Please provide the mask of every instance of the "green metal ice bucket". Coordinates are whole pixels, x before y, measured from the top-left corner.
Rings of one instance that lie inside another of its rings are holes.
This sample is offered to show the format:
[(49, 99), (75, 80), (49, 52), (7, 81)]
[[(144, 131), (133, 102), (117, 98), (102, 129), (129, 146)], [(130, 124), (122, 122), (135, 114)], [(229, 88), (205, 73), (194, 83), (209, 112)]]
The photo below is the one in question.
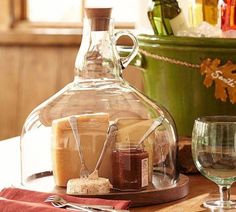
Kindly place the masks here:
[[(213, 115), (236, 115), (236, 103), (231, 103), (228, 97), (225, 102), (215, 97), (215, 84), (207, 88), (204, 84), (205, 76), (200, 73), (200, 68), (203, 61), (207, 59), (220, 59), (221, 65), (223, 65), (230, 60), (236, 65), (236, 39), (206, 38), (192, 38), (168, 36), (162, 37), (151, 35), (140, 34), (138, 38), (140, 49), (140, 54), (133, 63), (141, 68), (144, 79), (144, 91), (146, 95), (158, 103), (166, 107), (175, 120), (179, 136), (183, 137), (187, 137), (191, 136), (193, 124), (195, 119), (200, 116)], [(236, 76), (236, 70), (231, 72)]]

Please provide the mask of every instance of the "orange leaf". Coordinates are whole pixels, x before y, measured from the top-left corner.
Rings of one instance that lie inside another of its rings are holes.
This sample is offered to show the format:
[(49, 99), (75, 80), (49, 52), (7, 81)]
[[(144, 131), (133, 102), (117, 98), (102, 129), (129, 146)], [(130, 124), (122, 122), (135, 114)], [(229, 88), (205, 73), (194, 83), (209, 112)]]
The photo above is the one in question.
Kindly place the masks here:
[(201, 65), (200, 68), (200, 74), (205, 75), (204, 84), (207, 88), (211, 86), (212, 86), (213, 82), (215, 83), (215, 95), (216, 99), (220, 99), (225, 102), (228, 98), (229, 98), (232, 104), (236, 103), (236, 64), (233, 64), (232, 61), (227, 61), (227, 63), (221, 66), (220, 65), (221, 61), (217, 58), (213, 60), (208, 58), (204, 60), (203, 60)]

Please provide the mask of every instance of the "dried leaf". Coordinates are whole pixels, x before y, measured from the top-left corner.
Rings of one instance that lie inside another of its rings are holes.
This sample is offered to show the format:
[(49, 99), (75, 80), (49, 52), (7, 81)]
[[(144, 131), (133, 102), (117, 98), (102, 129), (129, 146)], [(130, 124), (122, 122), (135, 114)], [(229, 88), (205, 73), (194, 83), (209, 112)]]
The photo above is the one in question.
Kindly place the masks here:
[(211, 86), (215, 83), (215, 95), (216, 99), (219, 99), (224, 102), (229, 98), (232, 104), (236, 103), (236, 64), (233, 64), (232, 61), (228, 61), (225, 65), (220, 65), (221, 61), (217, 58), (213, 60), (209, 58), (206, 58), (202, 63), (200, 67), (200, 74), (205, 75), (204, 84), (207, 88)]

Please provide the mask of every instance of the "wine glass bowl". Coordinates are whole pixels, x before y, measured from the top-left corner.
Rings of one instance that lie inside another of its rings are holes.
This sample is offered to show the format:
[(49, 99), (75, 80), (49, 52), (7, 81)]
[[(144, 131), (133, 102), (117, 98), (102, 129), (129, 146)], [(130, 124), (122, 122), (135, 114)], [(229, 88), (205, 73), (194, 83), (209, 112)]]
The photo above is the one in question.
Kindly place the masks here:
[(218, 208), (227, 209), (236, 208), (236, 200), (230, 200), (230, 188), (232, 184), (236, 181), (236, 116), (207, 116), (196, 119), (194, 125), (192, 135), (192, 153), (194, 162), (197, 168), (202, 175), (214, 182), (219, 186), (220, 198), (219, 200), (211, 200), (204, 202), (204, 206), (208, 208)]

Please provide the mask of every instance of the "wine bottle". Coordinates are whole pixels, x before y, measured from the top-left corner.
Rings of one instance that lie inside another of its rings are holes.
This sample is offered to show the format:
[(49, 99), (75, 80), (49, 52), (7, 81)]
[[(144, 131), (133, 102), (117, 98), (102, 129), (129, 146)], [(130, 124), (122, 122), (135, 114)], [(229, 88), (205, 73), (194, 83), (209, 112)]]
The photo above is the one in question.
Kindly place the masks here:
[(216, 25), (218, 21), (218, 0), (203, 0), (202, 11), (203, 9), (203, 20), (207, 22), (212, 25)]
[(150, 7), (148, 11), (148, 17), (153, 29), (155, 34), (158, 35), (171, 35), (175, 34), (179, 30), (186, 29), (187, 25), (185, 19), (181, 10), (176, 0), (152, 0)]
[(227, 7), (226, 0), (222, 0), (220, 7), (221, 7), (221, 28), (223, 32), (224, 30), (225, 32), (226, 28), (227, 23), (226, 25), (226, 19), (227, 13), (226, 15)]
[(221, 27), (223, 31), (232, 30), (236, 30), (236, 0), (226, 0), (222, 6), (222, 11), (221, 18), (222, 22)]
[(195, 0), (195, 1), (192, 6), (193, 15), (192, 19), (193, 17), (193, 26), (196, 27), (203, 22), (203, 1), (201, 0)]

